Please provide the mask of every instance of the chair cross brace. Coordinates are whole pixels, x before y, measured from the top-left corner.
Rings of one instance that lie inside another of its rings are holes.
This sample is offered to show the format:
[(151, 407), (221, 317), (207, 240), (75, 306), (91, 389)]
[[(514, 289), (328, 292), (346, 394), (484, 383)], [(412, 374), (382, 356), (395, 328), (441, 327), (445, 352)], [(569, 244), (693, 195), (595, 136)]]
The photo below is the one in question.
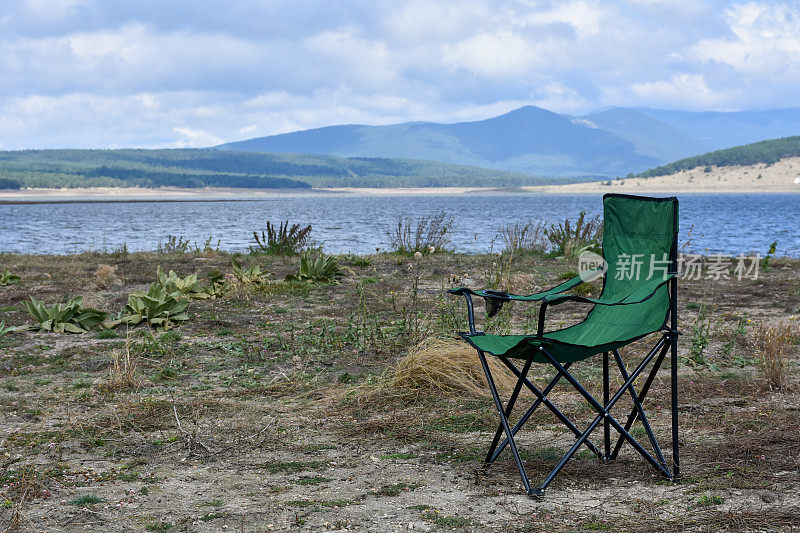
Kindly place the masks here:
[[(674, 336), (667, 331), (629, 375), (618, 350), (611, 351), (624, 382), (612, 397), (609, 388), (609, 354), (604, 352), (603, 369), (603, 404), (595, 399), (568, 371), (571, 363), (560, 364), (545, 348), (540, 347), (539, 352), (558, 371), (544, 389), (540, 390), (527, 378), (533, 359), (527, 358), (521, 370), (505, 356), (497, 356), (518, 379), (505, 408), (497, 390), (484, 353), (478, 349), (478, 354), (500, 419), (500, 423), (488, 451), (485, 462), (489, 464), (495, 461), (506, 446), (510, 448), (526, 490), (530, 496), (538, 497), (543, 496), (546, 488), (581, 446), (585, 445), (599, 458), (604, 461), (616, 459), (620, 449), (626, 441), (664, 477), (673, 480), (677, 477), (677, 455), (674, 449), (678, 444), (673, 441), (673, 469), (669, 468), (642, 406), (657, 373), (670, 346), (674, 344)], [(577, 438), (574, 444), (538, 487), (532, 488), (515, 442), (514, 437), (541, 404), (547, 407)], [(584, 398), (598, 414), (582, 432), (546, 397), (562, 378), (566, 379)], [(508, 421), (523, 386), (530, 390), (537, 398), (512, 429)], [(624, 425), (611, 415), (610, 411), (627, 390), (633, 402), (633, 407)], [(636, 419), (641, 420), (653, 451), (655, 458), (628, 432)], [(602, 421), (604, 432), (604, 451), (600, 452), (588, 438)], [(640, 391), (636, 392), (634, 383), (654, 359), (654, 364)], [(610, 430), (612, 426), (619, 434), (615, 447), (611, 449)], [(499, 442), (503, 432), (506, 438)]]

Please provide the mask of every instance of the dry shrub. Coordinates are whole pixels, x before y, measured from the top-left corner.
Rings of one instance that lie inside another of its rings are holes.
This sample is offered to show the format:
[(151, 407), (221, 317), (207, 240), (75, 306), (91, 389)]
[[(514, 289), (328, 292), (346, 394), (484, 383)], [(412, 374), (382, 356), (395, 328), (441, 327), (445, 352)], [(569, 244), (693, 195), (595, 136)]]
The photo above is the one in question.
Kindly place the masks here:
[(545, 251), (549, 243), (546, 233), (547, 228), (542, 221), (519, 221), (513, 224), (509, 223), (501, 228), (501, 235), (505, 245), (505, 250), (509, 252), (526, 251)]
[[(479, 397), (485, 397), (488, 391), (488, 387), (481, 364), (475, 349), (459, 339), (426, 339), (410, 350), (408, 354), (401, 359), (389, 375), (389, 387), (403, 389), (422, 389), (450, 393), (465, 393)], [(511, 390), (517, 379), (493, 356), (486, 356), (494, 380), (499, 389)]]
[(105, 289), (113, 284), (117, 283), (118, 279), (116, 274), (118, 267), (105, 264), (99, 265), (94, 274), (96, 286), (101, 289)]
[(799, 331), (797, 325), (781, 322), (773, 326), (759, 325), (754, 329), (752, 343), (754, 352), (764, 384), (768, 388), (774, 390), (783, 390), (787, 384), (788, 357), (794, 345), (798, 340)]
[(26, 521), (25, 512), (25, 503), (43, 495), (44, 488), (35, 471), (28, 467), (24, 467), (15, 475), (7, 474), (7, 480), (12, 481), (6, 485), (7, 489), (6, 494), (7, 500), (11, 505), (8, 510), (10, 516), (6, 517), (6, 523), (2, 533), (9, 533), (13, 531), (22, 531)]
[(454, 216), (441, 211), (433, 215), (427, 215), (414, 220), (408, 217), (398, 219), (396, 227), (387, 232), (393, 251), (406, 254), (416, 252), (431, 253), (442, 249), (450, 244), (449, 236), (452, 232), (455, 224)]
[(136, 389), (139, 384), (136, 373), (137, 367), (135, 359), (131, 354), (130, 349), (130, 337), (122, 350), (113, 349), (111, 353), (111, 370), (103, 386), (105, 389), (118, 391), (125, 390)]

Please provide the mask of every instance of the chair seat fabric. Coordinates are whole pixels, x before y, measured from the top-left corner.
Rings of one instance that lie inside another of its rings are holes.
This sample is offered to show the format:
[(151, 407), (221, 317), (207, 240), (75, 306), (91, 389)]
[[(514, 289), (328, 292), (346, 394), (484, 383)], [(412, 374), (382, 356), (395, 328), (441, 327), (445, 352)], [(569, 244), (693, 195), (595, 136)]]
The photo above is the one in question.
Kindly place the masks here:
[[(658, 324), (655, 328), (642, 323), (627, 324), (593, 321), (586, 321), (564, 329), (546, 333), (542, 338), (526, 335), (459, 334), (476, 349), (497, 356), (504, 356), (516, 359), (524, 359), (533, 358), (534, 362), (545, 363), (546, 359), (537, 349), (542, 346), (561, 363), (579, 361), (594, 355), (616, 349), (661, 329), (662, 324)], [(597, 342), (591, 341), (596, 338)]]

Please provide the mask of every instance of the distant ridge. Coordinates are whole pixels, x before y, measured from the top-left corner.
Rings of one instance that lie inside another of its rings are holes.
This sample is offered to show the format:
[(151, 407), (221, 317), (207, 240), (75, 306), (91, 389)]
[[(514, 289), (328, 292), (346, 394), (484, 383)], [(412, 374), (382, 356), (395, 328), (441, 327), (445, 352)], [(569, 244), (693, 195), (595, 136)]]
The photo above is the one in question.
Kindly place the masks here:
[(381, 157), (431, 160), (517, 172), (533, 175), (561, 177), (588, 176), (609, 177), (625, 175), (712, 150), (774, 138), (800, 134), (800, 109), (724, 112), (698, 112), (626, 107), (607, 109), (580, 116), (559, 114), (533, 106), (525, 106), (499, 116), (477, 121), (445, 124), (429, 122), (416, 122), (378, 126), (356, 125), (337, 125), (228, 143), (216, 147), (225, 150), (324, 154), (342, 157)]
[(637, 153), (634, 143), (606, 131), (589, 126), (574, 118), (531, 106), (527, 106), (502, 115), (481, 121), (447, 124), (420, 122), (383, 126), (348, 125), (326, 127), (223, 144), (220, 149), (262, 152), (320, 153), (344, 157), (382, 157), (423, 159), (549, 176), (617, 175), (657, 164), (664, 160)]
[(629, 177), (651, 177), (669, 175), (684, 170), (688, 170), (698, 167), (716, 167), (739, 166), (762, 164), (771, 165), (784, 158), (800, 156), (800, 136), (794, 136), (777, 139), (768, 140), (711, 152), (693, 157), (683, 159), (638, 173), (629, 175)]
[(382, 158), (342, 158), (324, 155), (259, 153), (202, 149), (170, 149), (156, 150), (123, 149), (119, 150), (46, 150), (0, 151), (0, 188), (12, 189), (16, 188), (139, 187), (180, 187), (189, 188), (212, 187), (256, 188), (363, 187), (428, 187), (455, 186), (512, 187), (553, 183), (557, 180), (483, 168), (430, 161)]

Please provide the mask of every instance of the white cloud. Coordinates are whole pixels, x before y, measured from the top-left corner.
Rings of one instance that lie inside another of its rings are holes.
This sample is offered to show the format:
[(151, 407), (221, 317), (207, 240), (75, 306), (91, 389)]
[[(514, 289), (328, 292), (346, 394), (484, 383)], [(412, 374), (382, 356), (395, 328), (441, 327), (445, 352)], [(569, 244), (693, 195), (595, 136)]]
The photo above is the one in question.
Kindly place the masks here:
[(467, 0), (456, 2), (451, 1), (409, 0), (401, 5), (383, 24), (384, 28), (391, 34), (392, 38), (398, 41), (415, 45), (428, 41), (445, 42), (456, 41), (462, 38), (476, 27), (484, 25), (486, 21), (493, 18), (493, 11), (487, 2)]
[(711, 108), (727, 104), (730, 100), (730, 93), (716, 91), (709, 87), (702, 75), (682, 73), (672, 76), (669, 80), (664, 80), (634, 84), (631, 91), (642, 101), (652, 102), (657, 105), (664, 105), (672, 107)]
[(91, 4), (92, 0), (25, 0), (22, 4), (22, 9), (35, 18), (46, 22), (61, 21), (75, 16), (78, 12), (79, 8)]
[(464, 69), (475, 74), (489, 77), (522, 74), (533, 64), (536, 54), (534, 48), (525, 38), (508, 30), (502, 30), (496, 33), (483, 33), (444, 47), (442, 62), (445, 66), (453, 70)]
[(237, 133), (244, 137), (251, 136), (251, 137), (256, 135), (258, 131), (258, 127), (256, 124), (252, 124), (239, 129)]
[(551, 82), (543, 87), (532, 100), (534, 105), (563, 113), (568, 112), (579, 112), (585, 110), (590, 104), (587, 99), (574, 89), (557, 82)]
[(746, 4), (736, 5), (726, 10), (725, 16), (733, 37), (703, 39), (690, 48), (694, 58), (702, 62), (718, 62), (729, 66), (743, 73), (765, 75), (772, 77), (797, 76), (800, 68), (800, 7), (796, 4), (769, 4), (757, 2), (751, 2)]
[(192, 148), (212, 146), (222, 144), (225, 140), (210, 133), (204, 130), (195, 129), (186, 127), (175, 128), (172, 129), (183, 137), (171, 145), (176, 148)]
[(604, 26), (604, 21), (608, 20), (610, 12), (614, 10), (608, 6), (602, 7), (598, 3), (579, 0), (560, 2), (552, 8), (532, 13), (523, 18), (526, 24), (535, 25), (557, 24), (562, 23), (571, 26), (579, 36), (588, 36), (595, 35), (610, 28)]
[(323, 32), (305, 40), (305, 48), (326, 64), (328, 74), (341, 84), (366, 84), (372, 87), (394, 82), (398, 76), (386, 43), (381, 41), (365, 39), (359, 36), (357, 30), (353, 28), (344, 28), (334, 31)]

